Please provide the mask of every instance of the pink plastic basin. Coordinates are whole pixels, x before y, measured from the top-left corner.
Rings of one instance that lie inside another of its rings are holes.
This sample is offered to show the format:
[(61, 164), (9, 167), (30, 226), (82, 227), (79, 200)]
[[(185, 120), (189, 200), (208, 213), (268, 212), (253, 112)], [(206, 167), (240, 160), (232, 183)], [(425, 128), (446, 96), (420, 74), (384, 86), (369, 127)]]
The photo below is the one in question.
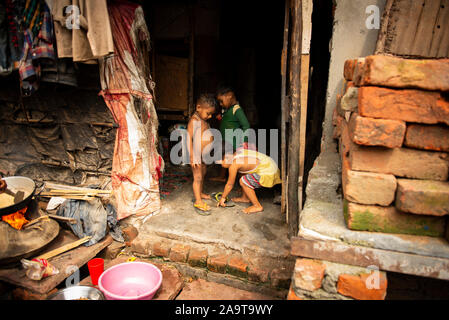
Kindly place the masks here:
[(98, 282), (99, 288), (104, 294), (107, 300), (151, 300), (162, 284), (162, 273), (157, 267), (152, 264), (143, 262), (126, 262), (114, 266), (104, 271), (100, 277)]

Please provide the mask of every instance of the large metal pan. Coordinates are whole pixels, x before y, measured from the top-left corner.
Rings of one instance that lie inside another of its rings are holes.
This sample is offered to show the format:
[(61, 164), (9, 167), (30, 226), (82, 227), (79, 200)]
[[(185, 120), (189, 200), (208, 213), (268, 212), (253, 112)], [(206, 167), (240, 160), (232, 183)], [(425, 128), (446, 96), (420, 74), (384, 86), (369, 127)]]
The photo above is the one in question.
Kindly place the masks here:
[(11, 177), (7, 177), (2, 179), (7, 183), (7, 188), (16, 194), (19, 190), (24, 192), (24, 199), (18, 203), (8, 206), (0, 207), (0, 217), (4, 215), (10, 214), (18, 211), (26, 207), (34, 195), (36, 190), (36, 186), (35, 182), (31, 179), (26, 177), (19, 176), (15, 176)]

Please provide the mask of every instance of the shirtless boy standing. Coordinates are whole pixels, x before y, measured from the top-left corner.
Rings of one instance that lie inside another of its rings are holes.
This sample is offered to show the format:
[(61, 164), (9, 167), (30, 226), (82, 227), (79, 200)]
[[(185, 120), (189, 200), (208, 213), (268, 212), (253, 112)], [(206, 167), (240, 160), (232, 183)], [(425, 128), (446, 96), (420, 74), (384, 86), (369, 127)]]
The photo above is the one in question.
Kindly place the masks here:
[(208, 216), (211, 209), (202, 199), (211, 199), (210, 195), (204, 194), (203, 191), (204, 178), (206, 173), (206, 165), (203, 161), (203, 153), (209, 152), (212, 147), (213, 136), (209, 131), (210, 127), (207, 122), (215, 112), (216, 102), (214, 95), (208, 94), (202, 94), (199, 98), (196, 105), (196, 112), (191, 117), (188, 124), (187, 129), (189, 136), (189, 144), (190, 162), (193, 174), (193, 190), (195, 198), (194, 206), (198, 213)]

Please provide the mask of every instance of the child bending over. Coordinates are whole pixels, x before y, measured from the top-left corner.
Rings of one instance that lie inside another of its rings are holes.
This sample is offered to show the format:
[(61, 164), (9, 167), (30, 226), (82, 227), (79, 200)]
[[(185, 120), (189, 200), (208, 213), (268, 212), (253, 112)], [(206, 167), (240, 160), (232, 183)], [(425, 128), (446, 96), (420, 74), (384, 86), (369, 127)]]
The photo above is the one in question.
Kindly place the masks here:
[(243, 191), (243, 196), (236, 198), (231, 201), (243, 203), (251, 203), (251, 206), (243, 210), (244, 213), (249, 214), (256, 213), (264, 210), (256, 195), (255, 189), (262, 187), (269, 188), (281, 183), (280, 175), (280, 171), (274, 160), (265, 154), (251, 150), (242, 150), (232, 155), (225, 155), (224, 160), (217, 162), (222, 164), (222, 167), (229, 169), (229, 176), (223, 192), (222, 197), (217, 206), (226, 207), (226, 198), (232, 190), (238, 173), (243, 175), (239, 181)]

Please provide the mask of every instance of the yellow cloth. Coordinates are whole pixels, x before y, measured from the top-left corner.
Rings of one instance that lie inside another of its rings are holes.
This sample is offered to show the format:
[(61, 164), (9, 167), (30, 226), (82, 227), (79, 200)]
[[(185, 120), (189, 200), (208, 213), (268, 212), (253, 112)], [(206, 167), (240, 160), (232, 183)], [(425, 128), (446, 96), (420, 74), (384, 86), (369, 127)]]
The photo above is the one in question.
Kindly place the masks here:
[(280, 178), (280, 171), (275, 161), (270, 157), (262, 153), (256, 151), (250, 150), (242, 150), (233, 158), (236, 159), (246, 157), (256, 158), (259, 162), (255, 169), (245, 172), (239, 172), (245, 174), (256, 174), (260, 176), (259, 182), (263, 187), (270, 188), (282, 182)]

